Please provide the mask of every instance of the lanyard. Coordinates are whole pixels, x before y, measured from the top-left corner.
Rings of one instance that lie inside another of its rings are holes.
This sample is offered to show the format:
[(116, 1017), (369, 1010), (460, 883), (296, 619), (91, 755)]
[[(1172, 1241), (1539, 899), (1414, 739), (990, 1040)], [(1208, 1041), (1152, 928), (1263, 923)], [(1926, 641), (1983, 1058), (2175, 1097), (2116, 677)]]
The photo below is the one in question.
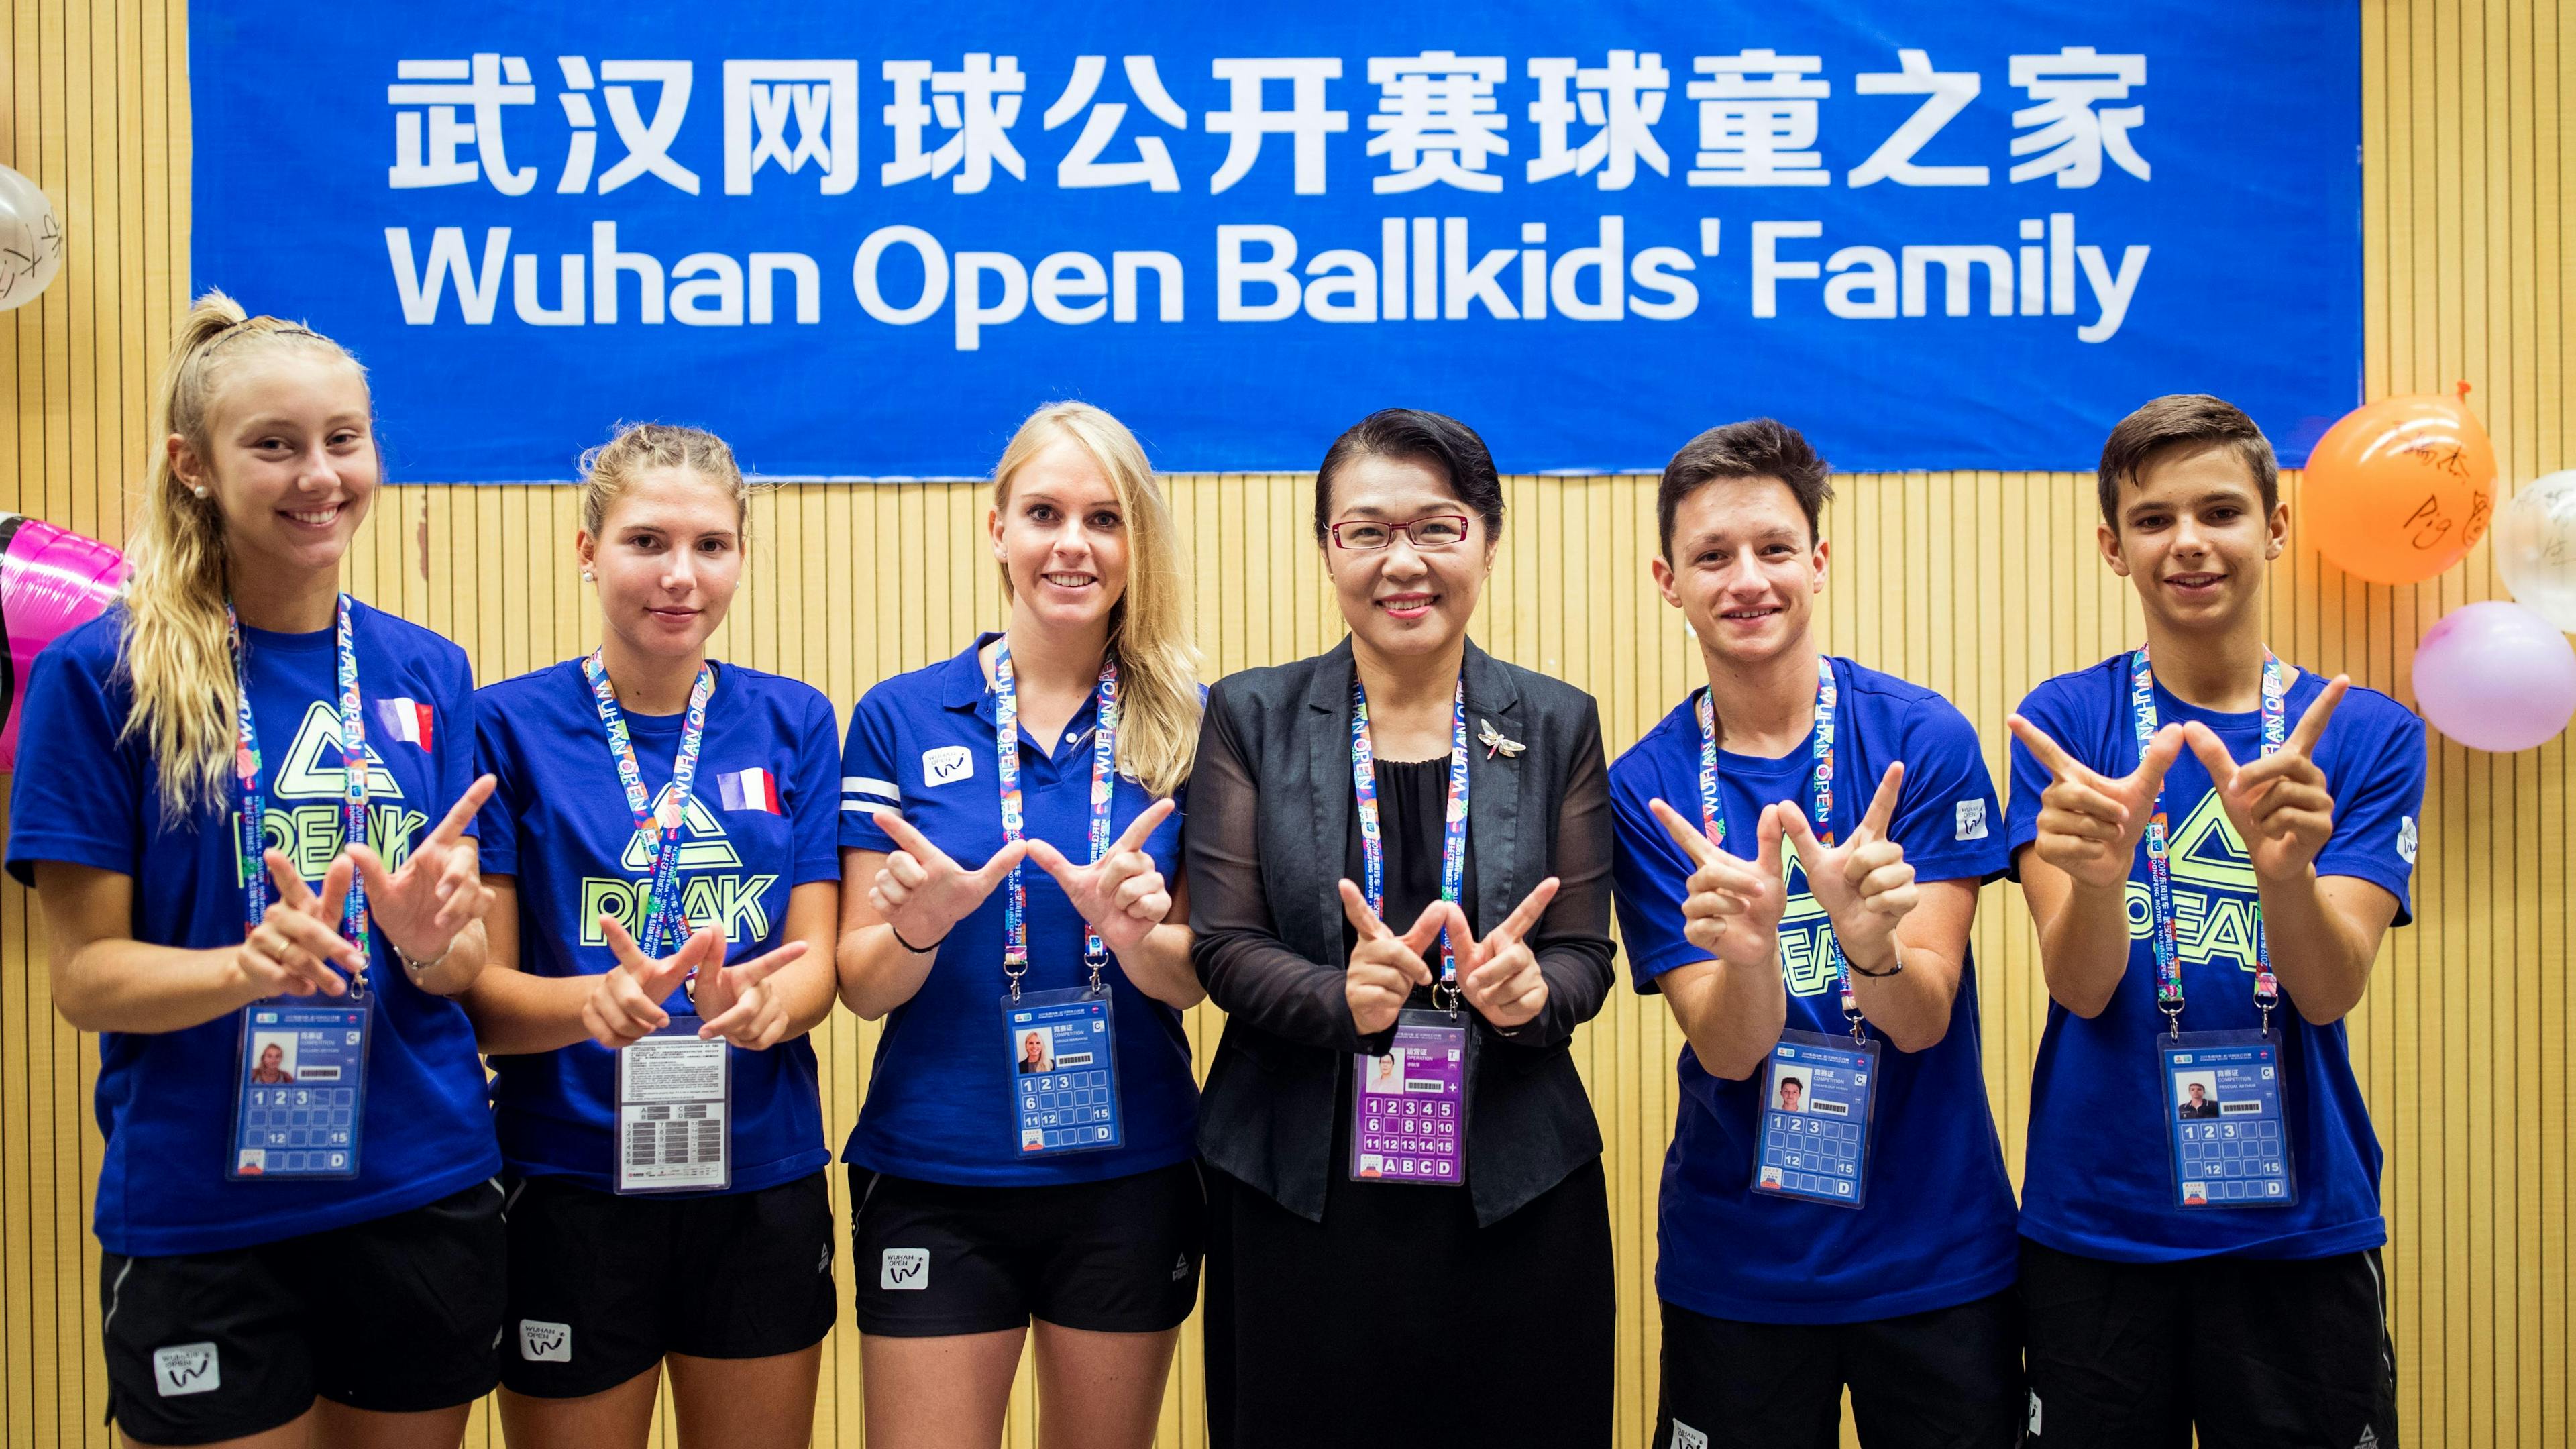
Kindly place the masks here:
[[(1351, 754), (1355, 794), (1362, 844), (1366, 900), (1373, 913), (1383, 911), (1384, 847), (1381, 833), (1365, 687), (1354, 672)], [(1443, 832), (1441, 898), (1454, 903), (1461, 898), (1469, 802), (1467, 740), (1462, 677), (1453, 696), (1452, 744)], [(1440, 983), (1449, 993), (1448, 1009), (1455, 1011), (1457, 998), (1456, 952), (1448, 928), (1442, 929)]]
[[(1115, 785), (1115, 738), (1118, 721), (1118, 672), (1114, 658), (1104, 658), (1098, 681), (1089, 810), (1090, 863), (1096, 865), (1104, 856), (1111, 839), (1111, 814)], [(1006, 636), (993, 660), (996, 700), (997, 769), (1005, 845), (1022, 839), (1024, 828), (1015, 673)], [(1029, 961), (1023, 864), (1015, 862), (1010, 870), (1004, 900), (1004, 965), (1012, 1000), (1017, 1001)], [(1084, 953), (1092, 993), (1103, 991), (1107, 949), (1096, 929), (1086, 923)]]
[[(239, 811), (237, 846), (245, 903), (245, 938), (261, 925), (268, 907), (270, 883), (265, 864), (265, 796), (260, 781), (262, 767), (252, 707), (247, 644), (230, 602), (225, 608), (237, 678), (237, 734), (235, 758)], [(344, 845), (365, 843), (368, 837), (368, 776), (350, 599), (345, 593), (338, 596), (336, 618), (336, 673), (344, 770), (343, 827)], [(370, 951), (370, 933), (363, 884), (352, 877), (340, 930), (365, 959)], [(363, 976), (349, 982), (349, 999), (362, 1002), (369, 992)]]
[[(2185, 998), (2181, 979), (2177, 922), (2168, 852), (2168, 826), (2160, 792), (2144, 834), (2153, 925), (2151, 937), (2157, 970), (2159, 1008), (2168, 1018), (2169, 1032), (2177, 1037)], [(2276, 656), (2266, 648), (2261, 683), (2261, 754), (2267, 757), (2284, 747), (2287, 737), (2284, 672)], [(2148, 651), (2142, 647), (2132, 658), (2131, 703), (2138, 744), (2142, 757), (2158, 728)], [(2258, 896), (2252, 907), (2257, 959), (2254, 999), (2265, 1031), (2278, 997)]]
[[(1839, 695), (1830, 660), (1820, 655), (1813, 717), (1810, 821), (1820, 843), (1829, 846), (1836, 840), (1832, 824), (1835, 726)], [(1718, 751), (1712, 701), (1708, 689), (1701, 690), (1696, 711), (1701, 732), (1698, 787), (1704, 830), (1712, 843), (1724, 846), (1725, 824), (1718, 782)], [(1850, 969), (1829, 923), (1823, 943), (1838, 980), (1842, 1010), (1856, 1040), (1865, 1040)]]
[(609, 749), (640, 837), (652, 840), (651, 866), (638, 917), (638, 945), (646, 957), (662, 957), (680, 913), (676, 878), (684, 817), (704, 741), (707, 705), (715, 682), (712, 665), (702, 663), (691, 692), (670, 783), (658, 814), (644, 786), (631, 738), (598, 649), (583, 664), (606, 735)]

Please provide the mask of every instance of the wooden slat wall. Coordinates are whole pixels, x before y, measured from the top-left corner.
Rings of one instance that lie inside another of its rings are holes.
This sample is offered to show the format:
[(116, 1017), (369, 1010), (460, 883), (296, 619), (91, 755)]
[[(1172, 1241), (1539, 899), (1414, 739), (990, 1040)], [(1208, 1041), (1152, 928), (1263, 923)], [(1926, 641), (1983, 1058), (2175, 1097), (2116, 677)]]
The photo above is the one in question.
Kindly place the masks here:
[[(2564, 1445), (2570, 1438), (2570, 1112), (2569, 780), (2565, 741), (2514, 758), (2477, 755), (2436, 739), (2414, 929), (2394, 933), (2351, 1034), (2389, 1160), (2385, 1184), (2405, 1435), (2417, 1445)], [(2576, 255), (2561, 233), (2576, 192), (2576, 36), (2555, 0), (2387, 0), (2362, 6), (2368, 389), (2374, 395), (2472, 382), (2510, 482), (2569, 465)], [(0, 160), (36, 178), (64, 212), (73, 246), (64, 274), (37, 305), (0, 317), (0, 503), (115, 542), (124, 534), (122, 490), (141, 474), (150, 386), (185, 287), (189, 148), (184, 7), (164, 0), (10, 0), (0, 38)], [(2000, 769), (2003, 716), (2036, 679), (2107, 655), (2136, 633), (2127, 589), (2091, 558), (2090, 481), (2074, 474), (1905, 474), (1845, 478), (1827, 525), (1837, 551), (1824, 623), (1832, 648), (1946, 690), (1977, 722)], [(106, 1443), (89, 1200), (99, 1149), (88, 1108), (95, 1053), (50, 1010), (39, 930), (26, 892), (0, 885), (0, 1443)], [(874, 679), (939, 657), (999, 612), (974, 533), (982, 505), (971, 486), (792, 488), (758, 504), (755, 564), (719, 646), (728, 656), (811, 679), (844, 707)], [(1647, 479), (1518, 479), (1508, 535), (1478, 634), (1496, 652), (1593, 690), (1614, 749), (1634, 738), (1686, 689), (1691, 662), (1678, 619), (1649, 592), (1653, 500)], [(400, 487), (385, 493), (361, 541), (354, 588), (465, 643), (485, 679), (571, 654), (594, 632), (567, 562), (573, 505), (564, 490)], [(1317, 651), (1337, 636), (1307, 533), (1304, 478), (1230, 475), (1172, 479), (1173, 500), (1194, 547), (1201, 641), (1212, 673)], [(1656, 1004), (1623, 993), (1577, 1043), (1609, 1145), (1621, 1301), (1619, 1410), (1625, 1443), (1641, 1443), (1652, 1416), (1656, 1353), (1651, 1277), (1656, 1173), (1674, 1110), (1670, 1064), (1679, 1040)], [(2500, 592), (2484, 552), (2429, 585), (2390, 591), (2352, 581), (2302, 546), (2277, 577), (2272, 638), (2296, 659), (2407, 696), (2413, 640), (2450, 608)], [(2018, 1173), (2028, 1074), (2046, 1005), (2020, 900), (1998, 885), (1978, 921), (1989, 1089)], [(860, 1101), (872, 1031), (843, 1016), (823, 1033), (828, 1118), (837, 1141)], [(861, 1441), (856, 1342), (846, 1331), (831, 1340), (817, 1441)], [(1176, 1369), (1161, 1444), (1203, 1444), (1194, 1340)], [(1033, 1399), (1023, 1374), (1011, 1443), (1032, 1446)], [(1217, 1025), (1204, 1007), (1196, 1025), (1204, 1054)], [(294, 297), (247, 299), (289, 313)]]

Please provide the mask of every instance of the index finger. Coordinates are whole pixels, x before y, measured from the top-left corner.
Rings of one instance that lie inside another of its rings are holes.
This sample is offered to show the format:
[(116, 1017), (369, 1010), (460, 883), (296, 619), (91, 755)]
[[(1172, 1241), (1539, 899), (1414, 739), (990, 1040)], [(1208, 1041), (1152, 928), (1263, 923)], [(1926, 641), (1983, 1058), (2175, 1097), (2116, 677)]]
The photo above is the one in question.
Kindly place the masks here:
[(1347, 878), (1339, 881), (1339, 890), (1346, 917), (1363, 940), (1392, 938), (1392, 932), (1369, 905), (1360, 889)]
[(805, 940), (793, 940), (749, 962), (723, 968), (737, 990), (744, 990), (765, 980), (779, 970), (808, 954), (809, 946)]
[(2083, 768), (2052, 738), (2037, 726), (2018, 714), (2008, 717), (2007, 725), (2009, 732), (2028, 749), (2053, 776), (2060, 779), (2077, 779)]
[(2307, 708), (2285, 745), (2283, 752), (2305, 756), (2310, 754), (2319, 740), (2334, 712), (2350, 685), (2349, 676), (2337, 675), (2327, 685), (2321, 694)]
[(1119, 854), (1142, 851), (1144, 842), (1160, 824), (1170, 816), (1176, 808), (1175, 802), (1167, 797), (1156, 801), (1136, 818), (1103, 855), (1104, 860)]
[(1862, 829), (1883, 838), (1892, 823), (1893, 814), (1900, 797), (1905, 768), (1901, 761), (1891, 764), (1883, 775), (1862, 822)]
[(1705, 832), (1693, 826), (1670, 805), (1658, 798), (1649, 800), (1649, 809), (1670, 836), (1691, 858), (1696, 865), (1710, 864), (1724, 853), (1708, 839)]
[(897, 812), (890, 809), (878, 809), (872, 813), (873, 822), (902, 848), (926, 866), (944, 865), (954, 867), (954, 862), (924, 835), (912, 826)]
[(453, 845), (462, 839), (462, 832), (491, 796), (497, 785), (497, 777), (487, 773), (478, 778), (450, 809), (428, 839), (429, 845)]
[(1490, 944), (1497, 936), (1516, 941), (1522, 938), (1537, 922), (1559, 889), (1560, 879), (1552, 876), (1543, 880), (1506, 919), (1499, 929), (1486, 938)]
[(604, 939), (622, 966), (639, 971), (649, 968), (650, 963), (632, 936), (615, 915), (603, 912), (599, 917)]

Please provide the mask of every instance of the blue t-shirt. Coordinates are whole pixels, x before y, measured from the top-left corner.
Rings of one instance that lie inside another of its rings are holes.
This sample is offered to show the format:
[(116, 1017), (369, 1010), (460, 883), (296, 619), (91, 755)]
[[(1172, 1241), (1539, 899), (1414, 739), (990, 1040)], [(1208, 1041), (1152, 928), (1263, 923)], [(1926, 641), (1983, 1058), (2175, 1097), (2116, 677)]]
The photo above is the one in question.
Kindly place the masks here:
[[(959, 1185), (1029, 1186), (1097, 1181), (1148, 1171), (1187, 1159), (1193, 1152), (1197, 1095), (1181, 1013), (1134, 988), (1113, 952), (1102, 976), (1111, 989), (1124, 1146), (1111, 1150), (1027, 1159), (1019, 1155), (1013, 1040), (1002, 1015), (1005, 880), (946, 937), (920, 990), (887, 1016), (862, 1109), (843, 1160), (905, 1178)], [(962, 866), (978, 868), (1002, 846), (994, 698), (977, 656), (990, 633), (948, 661), (884, 680), (853, 711), (843, 761), (842, 848), (886, 852), (897, 848), (872, 819), (873, 810), (891, 808)], [(1023, 723), (1019, 748), (1025, 836), (1048, 841), (1076, 863), (1091, 860), (1089, 830), (1096, 696), (1073, 717), (1059, 741), (1038, 742)], [(1020, 987), (1024, 993), (1082, 986), (1084, 924), (1052, 876), (1028, 862), (1022, 866), (1030, 963)], [(1147, 840), (1145, 852), (1168, 880), (1180, 872), (1182, 815), (1177, 809)], [(1137, 781), (1119, 777), (1111, 806), (1113, 840), (1154, 800)]]
[[(1687, 1045), (1680, 1054), (1678, 1123), (1660, 1188), (1658, 1291), (1663, 1300), (1707, 1316), (1763, 1323), (1855, 1323), (1956, 1306), (2009, 1288), (2018, 1260), (2011, 1189), (1982, 1080), (1974, 960), (1965, 961), (1946, 1036), (1923, 1053), (1898, 1052), (1882, 1035), (1866, 1205), (1856, 1210), (1754, 1193), (1762, 1076), (1728, 1082), (1707, 1072)], [(1835, 657), (1839, 697), (1832, 829), (1839, 839), (1856, 830), (1889, 764), (1907, 765), (1891, 833), (1921, 881), (1988, 880), (2005, 867), (1994, 788), (1972, 726), (1939, 694)], [(1611, 767), (1617, 908), (1637, 990), (1652, 993), (1661, 974), (1710, 958), (1684, 937), (1682, 909), (1691, 862), (1647, 808), (1656, 797), (1696, 821), (1700, 740), (1695, 691)], [(1788, 897), (1781, 926), (1788, 1029), (1847, 1036), (1838, 982), (1824, 948), (1832, 927), (1785, 844)], [(1720, 790), (1728, 851), (1752, 857), (1762, 807), (1786, 799), (1811, 812), (1812, 735), (1781, 759), (1720, 752)]]
[[(371, 976), (376, 1003), (360, 1140), (360, 1175), (350, 1180), (232, 1181), (226, 1175), (243, 1027), (238, 1012), (175, 1033), (102, 1033), (95, 1113), (105, 1140), (93, 1225), (104, 1249), (131, 1257), (203, 1253), (274, 1241), (403, 1212), (490, 1177), (500, 1169), (471, 1026), (458, 1004), (413, 987), (381, 931), (372, 933)], [(219, 813), (201, 808), (171, 825), (145, 738), (117, 738), (132, 710), (131, 685), (119, 662), (125, 617), (122, 605), (60, 638), (40, 655), (29, 677), (12, 796), (8, 872), (31, 885), (35, 861), (81, 864), (134, 878), (133, 939), (188, 949), (233, 948), (243, 940), (246, 910), (236, 860), (237, 793)], [(351, 609), (358, 675), (366, 712), (371, 846), (396, 869), (473, 781), (471, 667), (460, 648), (427, 630), (360, 604)], [(290, 635), (246, 628), (249, 687), (264, 769), (265, 838), (317, 886), (344, 842), (335, 629)], [(416, 704), (417, 744), (387, 729), (382, 705)]]
[[(2052, 1002), (2034, 1070), (2021, 1231), (2051, 1249), (2101, 1259), (2149, 1263), (2223, 1254), (2276, 1259), (2312, 1259), (2370, 1248), (2387, 1240), (2377, 1192), (2382, 1155), (2351, 1066), (2344, 1023), (2314, 1027), (2284, 998), (2270, 1020), (2283, 1037), (2284, 1097), (2297, 1199), (2292, 1205), (2194, 1211), (2175, 1206), (2156, 1038), (2166, 1030), (2157, 997), (2146, 853), (2141, 843), (2127, 885), (2130, 961), (2108, 1006), (2089, 1021)], [(2254, 1029), (2262, 1020), (2253, 1002), (2255, 884), (2249, 857), (2195, 753), (2184, 748), (2162, 785), (2185, 999), (2183, 1032)], [(2355, 686), (2342, 701), (2314, 753), (2334, 799), (2334, 832), (2314, 864), (2319, 876), (2353, 876), (2386, 888), (2400, 902), (2394, 924), (2405, 925), (2427, 761), (2423, 722), (2387, 695)], [(2129, 695), (2130, 654), (2042, 682), (2018, 710), (2085, 766), (2115, 778), (2136, 769), (2139, 756)], [(2157, 683), (2157, 724), (2203, 722), (2241, 763), (2260, 758), (2260, 712), (2214, 713), (2181, 702)], [(2048, 772), (2015, 740), (2007, 838), (2016, 858), (2032, 841)], [(2285, 711), (2292, 728), (2327, 681), (2302, 670), (2286, 690)]]
[[(599, 921), (611, 913), (641, 942), (639, 900), (652, 863), (627, 802), (581, 659), (572, 659), (483, 689), (477, 696), (481, 767), (499, 780), (479, 819), (483, 871), (517, 878), (521, 971), (552, 977), (605, 974), (618, 964)], [(823, 695), (806, 683), (718, 662), (695, 784), (683, 813), (678, 875), (683, 911), (693, 926), (721, 925), (732, 963), (753, 959), (783, 944), (790, 893), (809, 881), (838, 881), (833, 710)], [(617, 1054), (585, 1040), (545, 1053), (493, 1056), (495, 1119), (504, 1156), (521, 1173), (564, 1176), (601, 1192), (614, 1188)], [(749, 1192), (811, 1173), (826, 1165), (815, 1052), (800, 1036), (759, 1052), (730, 1046), (731, 1192)], [(686, 716), (624, 714), (644, 786), (657, 805), (668, 788)], [(675, 1015), (691, 1009), (683, 988), (664, 1004)]]

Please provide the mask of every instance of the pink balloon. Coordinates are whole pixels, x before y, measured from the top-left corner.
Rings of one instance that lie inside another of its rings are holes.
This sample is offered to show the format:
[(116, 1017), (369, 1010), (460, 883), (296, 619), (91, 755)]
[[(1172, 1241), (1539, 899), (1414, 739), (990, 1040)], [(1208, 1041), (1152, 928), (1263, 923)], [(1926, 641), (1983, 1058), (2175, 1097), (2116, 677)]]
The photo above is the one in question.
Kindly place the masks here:
[(2445, 734), (2470, 748), (2494, 752), (2514, 752), (2539, 746), (2559, 734), (2576, 715), (2576, 650), (2557, 626), (2533, 611), (2511, 602), (2489, 601), (2463, 606), (2438, 622), (2422, 637), (2414, 664), (2414, 687), (2423, 715)]
[(123, 587), (131, 568), (120, 551), (31, 517), (0, 513), (0, 622), (5, 622), (9, 670), (0, 680), (0, 711), (7, 719), (0, 727), (0, 772), (13, 768), (21, 702), (36, 655), (55, 638), (104, 612)]

